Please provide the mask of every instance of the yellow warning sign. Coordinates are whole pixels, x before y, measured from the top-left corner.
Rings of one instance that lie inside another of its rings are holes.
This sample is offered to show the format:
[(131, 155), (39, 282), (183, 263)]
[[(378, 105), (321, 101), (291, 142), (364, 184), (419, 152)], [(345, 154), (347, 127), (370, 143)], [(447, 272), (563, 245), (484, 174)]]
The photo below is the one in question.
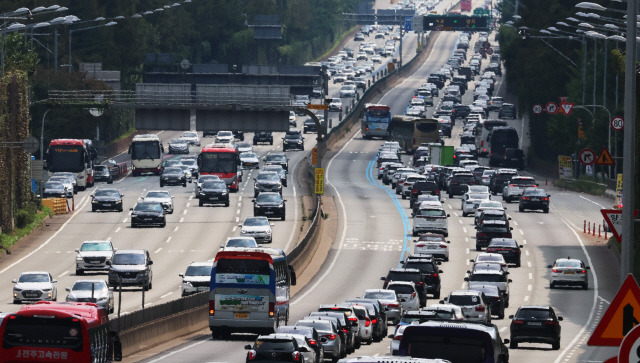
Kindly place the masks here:
[(324, 192), (324, 168), (315, 168), (315, 194), (323, 194)]
[(640, 288), (631, 274), (629, 274), (616, 295), (588, 341), (587, 345), (608, 346), (619, 346), (623, 339), (630, 330), (640, 323)]
[(314, 147), (312, 150), (312, 165), (317, 165), (318, 161), (318, 151), (317, 147)]
[(615, 163), (609, 152), (607, 148), (606, 147), (602, 149), (602, 150), (595, 162), (595, 165), (615, 165)]

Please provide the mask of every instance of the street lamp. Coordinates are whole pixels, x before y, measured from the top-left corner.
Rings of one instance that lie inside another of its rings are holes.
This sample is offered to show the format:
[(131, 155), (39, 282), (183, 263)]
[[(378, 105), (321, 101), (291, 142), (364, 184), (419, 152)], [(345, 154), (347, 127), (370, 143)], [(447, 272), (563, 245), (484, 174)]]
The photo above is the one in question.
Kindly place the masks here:
[(107, 23), (94, 26), (87, 27), (78, 29), (70, 29), (69, 31), (68, 48), (69, 55), (68, 56), (68, 72), (70, 73), (72, 70), (72, 62), (71, 58), (72, 52), (72, 34), (75, 32), (92, 29), (103, 27), (109, 27), (117, 24), (117, 22), (113, 21)]
[[(584, 33), (586, 36), (594, 39), (594, 53), (593, 82), (593, 97), (592, 102), (595, 106), (596, 103), (596, 79), (597, 57), (597, 40), (600, 39), (606, 39), (606, 36), (600, 33), (593, 31), (588, 31)], [(594, 112), (595, 112), (595, 108), (594, 106), (593, 111)], [(605, 66), (606, 68), (606, 63)]]

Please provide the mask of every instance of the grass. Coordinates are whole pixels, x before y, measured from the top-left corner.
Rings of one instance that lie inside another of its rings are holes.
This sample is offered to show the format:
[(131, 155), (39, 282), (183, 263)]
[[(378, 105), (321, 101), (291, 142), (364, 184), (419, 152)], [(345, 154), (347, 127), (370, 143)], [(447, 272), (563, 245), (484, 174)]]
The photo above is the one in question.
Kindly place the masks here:
[(339, 35), (341, 36), (336, 37), (336, 40), (331, 48), (327, 50), (324, 54), (316, 58), (313, 62), (318, 62), (330, 56), (332, 52), (334, 52), (346, 35), (354, 30), (358, 26), (355, 26), (351, 28)]
[(591, 177), (583, 176), (578, 179), (574, 180), (557, 179), (554, 186), (561, 188), (578, 192), (581, 192), (593, 195), (602, 196), (605, 194), (606, 189), (606, 185), (601, 183), (596, 179)]
[(34, 212), (31, 212), (33, 217), (32, 221), (22, 228), (16, 228), (13, 232), (6, 234), (4, 233), (0, 234), (0, 248), (7, 250), (9, 248), (19, 241), (23, 237), (29, 234), (34, 230), (42, 225), (43, 220), (48, 216), (53, 216), (53, 211), (46, 207), (42, 207), (42, 209)]
[(113, 144), (125, 139), (137, 131), (135, 128), (132, 128), (126, 132), (110, 142), (109, 144)]

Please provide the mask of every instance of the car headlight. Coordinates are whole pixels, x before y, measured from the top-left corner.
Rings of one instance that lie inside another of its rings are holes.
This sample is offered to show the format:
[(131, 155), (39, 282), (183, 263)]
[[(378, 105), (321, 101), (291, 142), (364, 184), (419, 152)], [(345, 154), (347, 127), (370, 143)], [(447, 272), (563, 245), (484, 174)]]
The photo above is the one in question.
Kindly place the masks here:
[(284, 208), (284, 203), (282, 203), (277, 207), (280, 208)]
[(205, 192), (201, 191), (200, 192), (199, 190), (198, 195), (203, 196), (205, 195)]
[(163, 178), (164, 180), (168, 180), (170, 178), (168, 176), (164, 176)]
[(192, 283), (187, 281), (186, 281), (182, 283), (184, 284), (183, 285), (187, 287), (193, 287)]
[(83, 260), (82, 256), (78, 255), (77, 254), (76, 261), (83, 261)]
[(277, 187), (280, 188), (282, 187), (282, 184), (281, 183), (277, 183)]
[(265, 233), (266, 234), (270, 235), (272, 232), (271, 230), (266, 230)]
[(107, 301), (108, 299), (108, 297), (101, 297), (96, 300), (100, 301)]
[(221, 191), (221, 195), (226, 195), (229, 193), (227, 191), (223, 191), (222, 193)]
[(92, 204), (95, 204), (100, 203), (98, 201), (94, 200), (92, 200)]
[(262, 206), (258, 204), (255, 204), (255, 208), (262, 208)]

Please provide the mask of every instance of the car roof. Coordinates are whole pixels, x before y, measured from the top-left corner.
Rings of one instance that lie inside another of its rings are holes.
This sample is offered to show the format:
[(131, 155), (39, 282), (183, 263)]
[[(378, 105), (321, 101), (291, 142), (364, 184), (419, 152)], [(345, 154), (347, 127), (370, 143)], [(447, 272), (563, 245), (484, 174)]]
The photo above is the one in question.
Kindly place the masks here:
[(420, 273), (420, 270), (413, 268), (393, 268), (389, 270), (389, 272), (393, 272), (408, 273)]

